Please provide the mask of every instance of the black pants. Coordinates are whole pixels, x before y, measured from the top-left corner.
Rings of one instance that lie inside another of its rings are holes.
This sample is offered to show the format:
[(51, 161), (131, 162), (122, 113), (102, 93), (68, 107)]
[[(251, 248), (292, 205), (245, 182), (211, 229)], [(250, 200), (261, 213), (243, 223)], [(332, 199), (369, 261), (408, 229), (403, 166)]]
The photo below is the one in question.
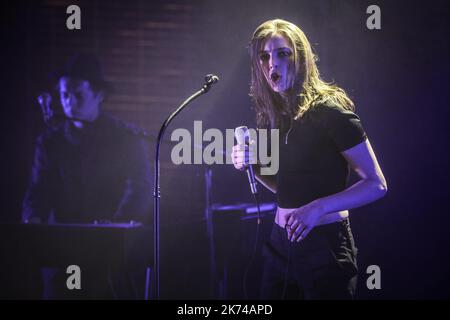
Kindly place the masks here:
[(357, 251), (355, 246), (348, 219), (344, 221), (316, 227), (300, 243), (288, 241), (286, 230), (275, 224), (268, 242), (264, 245), (263, 254), (265, 260), (261, 290), (261, 299), (353, 299), (356, 287), (357, 275), (356, 255)]

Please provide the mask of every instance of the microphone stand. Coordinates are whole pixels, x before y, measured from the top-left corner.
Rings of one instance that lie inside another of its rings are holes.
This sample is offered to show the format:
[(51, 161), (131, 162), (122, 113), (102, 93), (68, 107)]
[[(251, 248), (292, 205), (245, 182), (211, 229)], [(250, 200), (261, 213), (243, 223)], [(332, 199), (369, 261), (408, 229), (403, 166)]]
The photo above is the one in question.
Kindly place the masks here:
[(154, 214), (153, 218), (154, 230), (153, 240), (154, 250), (153, 254), (154, 256), (154, 296), (155, 300), (159, 300), (160, 294), (160, 216), (160, 148), (164, 133), (171, 121), (192, 101), (201, 95), (208, 92), (212, 84), (216, 83), (220, 79), (216, 76), (210, 74), (205, 77), (205, 82), (201, 89), (192, 95), (183, 102), (163, 123), (158, 134), (156, 145), (154, 168)]

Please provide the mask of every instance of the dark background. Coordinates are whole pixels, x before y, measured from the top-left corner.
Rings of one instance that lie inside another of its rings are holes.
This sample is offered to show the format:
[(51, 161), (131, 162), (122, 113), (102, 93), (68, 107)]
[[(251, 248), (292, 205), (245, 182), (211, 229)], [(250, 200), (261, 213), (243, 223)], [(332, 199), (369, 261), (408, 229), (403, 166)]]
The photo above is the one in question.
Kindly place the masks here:
[[(250, 77), (247, 44), (255, 27), (268, 19), (283, 18), (300, 26), (305, 32), (319, 57), (319, 68), (325, 81), (332, 80), (345, 89), (353, 99), (388, 183), (388, 195), (380, 201), (352, 211), (352, 226), (359, 250), (360, 277), (358, 299), (411, 299), (450, 298), (449, 222), (449, 157), (447, 124), (449, 117), (449, 8), (446, 1), (349, 1), (345, 0), (297, 1), (181, 1), (75, 1), (49, 0), (1, 2), (1, 27), (2, 132), (1, 139), (2, 196), (0, 218), (3, 222), (20, 220), (21, 202), (27, 185), (36, 137), (44, 127), (36, 96), (41, 90), (50, 88), (46, 75), (75, 52), (94, 52), (101, 58), (107, 79), (116, 86), (116, 92), (109, 97), (104, 109), (155, 134), (165, 117), (184, 99), (201, 86), (204, 74), (217, 73), (222, 80), (208, 94), (195, 102), (174, 121), (167, 135), (175, 128), (186, 128), (192, 131), (194, 120), (203, 120), (203, 128), (234, 128), (243, 124), (255, 126), (248, 94)], [(170, 162), (170, 147), (163, 152), (162, 191), (162, 217), (165, 228), (162, 237), (162, 268), (166, 274), (161, 284), (162, 298), (213, 298), (210, 249), (205, 220), (205, 170), (211, 169), (213, 174), (212, 197), (214, 203), (234, 203), (251, 202), (246, 178), (229, 166), (173, 166)], [(373, 264), (379, 265), (382, 273), (382, 289), (370, 291), (365, 287), (366, 267)], [(66, 28), (66, 8), (71, 4), (80, 5), (83, 29), (71, 31)], [(371, 3), (381, 7), (381, 30), (368, 30), (366, 9)], [(236, 221), (244, 230), (228, 229), (218, 224), (216, 230), (234, 237), (233, 230), (247, 242), (253, 238), (251, 225)], [(264, 193), (264, 201), (274, 201), (270, 193)]]

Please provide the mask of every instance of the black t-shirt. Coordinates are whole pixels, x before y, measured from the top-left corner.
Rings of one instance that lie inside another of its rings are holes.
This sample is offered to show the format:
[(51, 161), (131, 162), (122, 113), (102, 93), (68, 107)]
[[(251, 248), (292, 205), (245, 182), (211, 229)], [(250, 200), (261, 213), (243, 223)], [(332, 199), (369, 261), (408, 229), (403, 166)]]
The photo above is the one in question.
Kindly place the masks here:
[(290, 130), (280, 135), (279, 149), (280, 153), (280, 163), (277, 180), (277, 190), (278, 206), (282, 208), (294, 208), (299, 207), (319, 198), (339, 192), (346, 188), (349, 172), (347, 161), (340, 153), (362, 142), (367, 138), (358, 116), (352, 112), (331, 104), (325, 104), (312, 108), (300, 119), (292, 121), (292, 126)]

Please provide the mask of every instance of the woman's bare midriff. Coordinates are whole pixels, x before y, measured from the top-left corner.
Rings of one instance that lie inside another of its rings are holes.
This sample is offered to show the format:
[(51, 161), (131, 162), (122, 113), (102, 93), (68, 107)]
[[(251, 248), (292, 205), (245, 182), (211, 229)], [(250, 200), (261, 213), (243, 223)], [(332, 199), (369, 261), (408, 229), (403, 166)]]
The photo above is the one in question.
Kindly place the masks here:
[[(327, 214), (323, 216), (322, 217), (317, 225), (323, 225), (338, 222), (346, 219), (349, 215), (348, 209), (343, 211), (335, 212)], [(280, 227), (285, 228), (285, 227), (287, 216), (297, 209), (298, 208), (282, 208), (278, 207), (277, 210), (275, 219), (275, 223), (277, 223)]]

